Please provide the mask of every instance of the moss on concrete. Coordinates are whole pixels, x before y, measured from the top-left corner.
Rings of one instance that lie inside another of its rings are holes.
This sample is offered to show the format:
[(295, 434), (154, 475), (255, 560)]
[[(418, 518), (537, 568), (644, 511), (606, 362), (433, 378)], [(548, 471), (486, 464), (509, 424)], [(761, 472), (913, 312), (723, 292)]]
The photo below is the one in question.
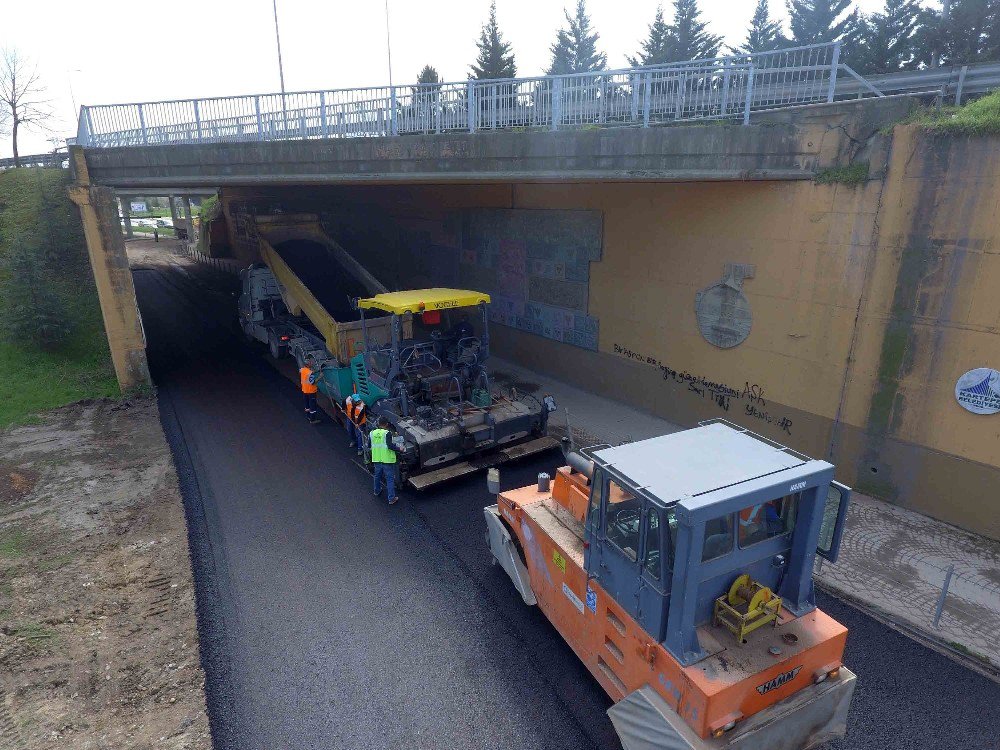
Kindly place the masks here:
[(864, 184), (868, 180), (869, 162), (860, 162), (848, 165), (831, 167), (820, 170), (815, 174), (814, 181), (818, 184), (840, 184), (850, 186), (856, 186)]

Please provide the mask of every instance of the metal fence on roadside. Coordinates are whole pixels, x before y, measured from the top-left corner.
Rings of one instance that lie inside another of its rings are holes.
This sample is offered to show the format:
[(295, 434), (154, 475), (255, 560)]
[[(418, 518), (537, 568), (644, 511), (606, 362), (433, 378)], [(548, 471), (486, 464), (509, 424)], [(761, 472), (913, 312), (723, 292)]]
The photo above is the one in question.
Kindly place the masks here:
[[(752, 112), (834, 100), (841, 71), (864, 88), (864, 80), (839, 61), (839, 42), (747, 55), (730, 56), (651, 67), (567, 75), (256, 95), (81, 107), (76, 143), (91, 148), (206, 142), (250, 142), (312, 138), (363, 137), (519, 128), (557, 129), (586, 126), (637, 126), (703, 120), (733, 120), (749, 123)], [(878, 94), (872, 86), (864, 90)]]

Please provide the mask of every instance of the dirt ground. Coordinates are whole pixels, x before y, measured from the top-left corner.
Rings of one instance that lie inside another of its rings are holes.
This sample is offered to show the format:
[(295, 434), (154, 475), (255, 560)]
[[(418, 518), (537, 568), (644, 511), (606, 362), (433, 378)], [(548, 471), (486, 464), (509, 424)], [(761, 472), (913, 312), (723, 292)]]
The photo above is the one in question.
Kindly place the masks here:
[(185, 519), (170, 453), (162, 432), (155, 399), (99, 401), (68, 406), (46, 413), (41, 424), (0, 431), (0, 746), (5, 750), (39, 750), (43, 748), (208, 750), (211, 746), (199, 653)]

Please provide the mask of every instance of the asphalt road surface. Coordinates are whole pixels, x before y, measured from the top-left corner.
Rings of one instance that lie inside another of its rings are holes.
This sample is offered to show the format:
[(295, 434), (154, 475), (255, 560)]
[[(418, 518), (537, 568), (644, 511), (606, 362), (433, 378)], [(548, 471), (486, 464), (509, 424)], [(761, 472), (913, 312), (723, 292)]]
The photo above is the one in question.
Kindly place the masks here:
[[(611, 702), (537, 609), (524, 606), (500, 567), (490, 566), (481, 508), (492, 502), (479, 475), (419, 495), (403, 493), (402, 502), (391, 508), (373, 497), (369, 477), (356, 464), (345, 433), (329, 421), (314, 427), (305, 421), (295, 387), (268, 364), (264, 352), (241, 341), (235, 324), (235, 285), (207, 272), (157, 266), (134, 272), (166, 432), (177, 462), (188, 519), (209, 710), (217, 750), (425, 748), (542, 749), (620, 748), (606, 712)], [(1000, 701), (1000, 686), (923, 647), (835, 599), (821, 595), (821, 606), (851, 629), (845, 663), (860, 675), (847, 738), (831, 747), (857, 749), (917, 748), (921, 750), (1000, 747), (995, 720)], [(558, 457), (550, 455), (502, 469), (504, 487), (530, 483), (539, 470), (552, 468)]]

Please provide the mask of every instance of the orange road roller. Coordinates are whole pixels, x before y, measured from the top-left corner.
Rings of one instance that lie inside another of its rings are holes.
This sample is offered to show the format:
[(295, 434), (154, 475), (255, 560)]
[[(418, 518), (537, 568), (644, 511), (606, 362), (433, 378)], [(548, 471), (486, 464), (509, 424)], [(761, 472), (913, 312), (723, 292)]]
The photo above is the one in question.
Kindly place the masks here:
[(615, 702), (608, 712), (626, 750), (705, 750), (723, 748), (754, 750), (809, 750), (844, 734), (856, 677), (842, 662), (848, 629), (816, 607), (812, 570), (817, 556), (836, 562), (851, 490), (833, 480), (834, 467), (720, 419), (681, 432), (614, 447), (600, 446), (566, 454), (567, 465), (532, 486), (500, 492), (497, 470), (488, 478), (498, 503), (485, 509), (490, 549), (528, 605), (538, 605)]

